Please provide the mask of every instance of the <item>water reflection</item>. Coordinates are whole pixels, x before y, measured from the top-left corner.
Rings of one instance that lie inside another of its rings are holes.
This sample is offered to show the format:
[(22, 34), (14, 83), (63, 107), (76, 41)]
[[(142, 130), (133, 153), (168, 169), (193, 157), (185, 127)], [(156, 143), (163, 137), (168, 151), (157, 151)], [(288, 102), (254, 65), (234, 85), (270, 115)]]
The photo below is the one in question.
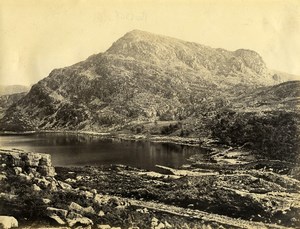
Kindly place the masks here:
[(55, 166), (75, 166), (113, 164), (123, 164), (151, 170), (157, 170), (154, 165), (158, 164), (173, 167), (178, 167), (185, 163), (187, 158), (191, 155), (197, 153), (201, 150), (199, 147), (192, 147), (166, 143), (155, 143), (147, 141), (129, 141), (117, 139), (110, 139), (86, 135), (64, 134), (57, 134), (44, 133), (40, 134), (11, 136), (0, 136), (0, 148), (20, 148), (34, 152), (48, 153), (52, 155), (52, 161)]

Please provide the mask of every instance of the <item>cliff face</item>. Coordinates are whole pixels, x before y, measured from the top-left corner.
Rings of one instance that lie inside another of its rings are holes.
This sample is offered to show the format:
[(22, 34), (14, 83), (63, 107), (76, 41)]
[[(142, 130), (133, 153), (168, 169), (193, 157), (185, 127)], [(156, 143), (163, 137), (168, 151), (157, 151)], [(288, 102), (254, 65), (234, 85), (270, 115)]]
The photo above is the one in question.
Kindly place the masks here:
[(269, 73), (263, 60), (256, 52), (249, 50), (238, 50), (233, 52), (222, 49), (216, 49), (198, 44), (136, 30), (126, 34), (112, 45), (106, 52), (91, 56), (86, 60), (69, 67), (54, 70), (44, 79), (35, 84), (28, 94), (8, 109), (0, 123), (0, 129), (16, 131), (43, 129), (83, 129), (100, 131), (104, 128), (118, 128), (123, 124), (133, 121), (175, 120), (185, 119), (193, 115), (193, 107), (204, 99), (217, 96), (226, 98), (234, 95), (246, 87), (255, 87), (277, 83)]

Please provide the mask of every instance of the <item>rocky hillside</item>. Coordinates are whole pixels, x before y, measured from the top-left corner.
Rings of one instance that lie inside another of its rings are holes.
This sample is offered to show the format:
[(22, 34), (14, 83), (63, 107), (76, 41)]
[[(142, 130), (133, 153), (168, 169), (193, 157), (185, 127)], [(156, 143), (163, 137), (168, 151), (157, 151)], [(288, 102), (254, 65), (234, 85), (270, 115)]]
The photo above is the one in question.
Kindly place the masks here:
[(237, 109), (257, 111), (275, 110), (298, 111), (300, 107), (300, 81), (290, 81), (273, 86), (263, 87), (252, 90), (245, 94), (241, 95), (234, 99), (232, 101), (234, 108)]
[(5, 95), (0, 96), (0, 117), (1, 119), (4, 115), (7, 109), (15, 103), (26, 95), (26, 92), (21, 92), (23, 93), (17, 93), (13, 94)]
[(118, 40), (104, 53), (93, 55), (86, 60), (69, 67), (53, 70), (47, 77), (35, 84), (27, 95), (8, 109), (5, 116), (0, 122), (1, 130), (20, 131), (42, 129), (94, 130), (99, 131), (122, 128), (123, 124), (135, 121), (176, 120), (183, 120), (193, 115), (196, 106), (205, 100), (212, 101), (216, 96), (225, 98), (243, 93), (251, 88), (255, 88), (264, 85), (271, 85), (280, 82), (280, 78), (270, 73), (260, 55), (253, 51), (241, 49), (234, 51), (211, 48), (207, 46), (141, 31), (135, 30), (126, 34)]

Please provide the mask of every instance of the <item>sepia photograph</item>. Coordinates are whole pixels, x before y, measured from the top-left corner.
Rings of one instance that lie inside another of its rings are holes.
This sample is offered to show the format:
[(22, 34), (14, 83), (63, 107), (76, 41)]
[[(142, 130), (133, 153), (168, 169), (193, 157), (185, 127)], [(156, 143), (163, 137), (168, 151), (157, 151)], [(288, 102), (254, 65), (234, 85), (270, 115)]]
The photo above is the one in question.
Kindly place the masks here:
[(29, 229), (273, 229), (300, 228), (300, 0), (0, 0), (0, 229), (20, 228)]

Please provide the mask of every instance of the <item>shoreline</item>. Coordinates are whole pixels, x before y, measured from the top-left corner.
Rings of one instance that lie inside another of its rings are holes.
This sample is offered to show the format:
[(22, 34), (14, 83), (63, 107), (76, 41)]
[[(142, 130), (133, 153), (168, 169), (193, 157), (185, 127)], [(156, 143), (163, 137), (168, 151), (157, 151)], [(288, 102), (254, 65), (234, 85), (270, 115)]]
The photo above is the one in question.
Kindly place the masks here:
[(105, 137), (113, 139), (113, 138), (117, 139), (135, 141), (147, 141), (159, 143), (169, 143), (182, 145), (193, 146), (200, 146), (204, 148), (209, 148), (212, 141), (211, 139), (206, 139), (206, 141), (201, 141), (200, 138), (190, 137), (169, 136), (161, 135), (136, 134), (131, 134), (111, 132), (105, 132), (83, 131), (78, 131), (58, 130), (41, 130), (37, 131), (33, 131), (15, 132), (8, 131), (0, 132), (0, 136), (19, 135), (30, 135), (43, 133), (56, 134), (67, 134), (82, 135), (100, 137)]

